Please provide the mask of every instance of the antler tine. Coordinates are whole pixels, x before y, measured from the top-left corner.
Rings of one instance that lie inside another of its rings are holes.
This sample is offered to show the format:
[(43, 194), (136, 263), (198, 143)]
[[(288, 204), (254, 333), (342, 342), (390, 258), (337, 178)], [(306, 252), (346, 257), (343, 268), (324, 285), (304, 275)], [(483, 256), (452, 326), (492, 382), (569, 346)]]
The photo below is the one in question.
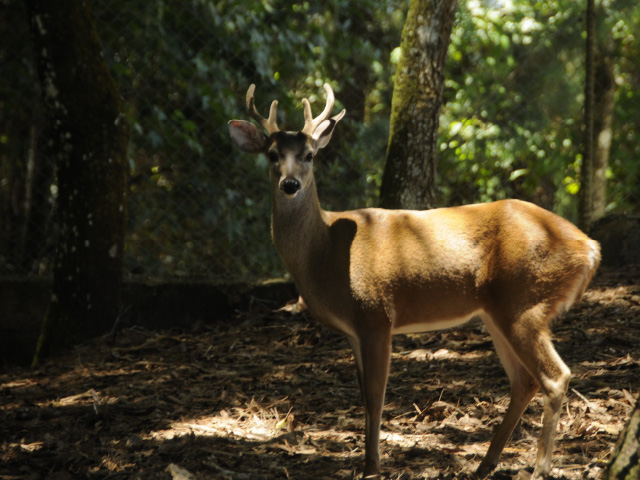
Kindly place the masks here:
[(335, 99), (333, 91), (331, 87), (328, 83), (325, 83), (323, 87), (327, 95), (326, 105), (322, 113), (314, 119), (311, 110), (310, 104), (307, 98), (302, 100), (304, 108), (304, 113), (305, 123), (302, 132), (311, 135), (322, 122), (328, 118), (334, 106)]
[(268, 119), (266, 119), (259, 114), (255, 106), (255, 99), (254, 95), (255, 89), (255, 84), (251, 84), (246, 95), (246, 102), (250, 115), (264, 127), (270, 135), (279, 131), (279, 128), (277, 124), (277, 107), (278, 103), (275, 99), (271, 105)]

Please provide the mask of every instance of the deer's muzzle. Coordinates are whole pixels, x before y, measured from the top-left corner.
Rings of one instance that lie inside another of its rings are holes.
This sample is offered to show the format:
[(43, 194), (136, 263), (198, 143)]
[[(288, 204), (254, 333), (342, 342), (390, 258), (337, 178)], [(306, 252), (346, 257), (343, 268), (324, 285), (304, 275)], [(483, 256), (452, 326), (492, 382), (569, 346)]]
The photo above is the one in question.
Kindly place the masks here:
[(295, 178), (290, 177), (283, 179), (280, 183), (280, 188), (285, 194), (289, 195), (293, 195), (301, 189), (301, 185), (300, 181)]

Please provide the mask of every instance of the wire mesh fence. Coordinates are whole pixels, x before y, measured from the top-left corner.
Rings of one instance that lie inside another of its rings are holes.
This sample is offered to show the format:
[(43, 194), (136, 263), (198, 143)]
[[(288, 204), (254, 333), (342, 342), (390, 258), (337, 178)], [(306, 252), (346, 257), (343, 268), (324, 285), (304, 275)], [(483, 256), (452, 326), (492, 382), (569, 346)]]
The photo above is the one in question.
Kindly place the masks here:
[[(128, 220), (125, 261), (126, 274), (156, 276), (201, 276), (227, 282), (284, 275), (270, 240), (267, 159), (239, 154), (230, 143), (226, 125), (231, 118), (248, 119), (243, 98), (249, 83), (257, 83), (257, 107), (265, 113), (272, 99), (279, 99), (279, 124), (290, 130), (302, 125), (301, 98), (308, 97), (315, 112), (323, 108), (322, 82), (330, 81), (336, 93), (338, 108), (346, 108), (348, 115), (315, 165), (322, 206), (331, 210), (375, 205), (384, 161), (394, 70), (408, 1), (345, 0), (328, 6), (279, 2), (194, 0), (189, 2), (95, 1), (92, 8), (103, 46), (103, 56), (124, 99), (131, 128)], [(517, 7), (469, 1), (460, 5), (450, 51), (440, 137), (439, 190), (442, 205), (484, 201), (510, 196), (529, 199), (572, 219), (579, 182), (583, 74), (581, 10), (573, 2), (553, 2), (541, 10), (524, 3)], [(50, 275), (55, 246), (56, 181), (54, 163), (46, 145), (47, 131), (22, 1), (4, 0), (1, 37), (0, 160), (0, 274)], [(639, 148), (634, 139), (638, 128), (640, 72), (633, 59), (639, 53), (631, 40), (639, 21), (638, 8), (634, 4), (610, 17), (605, 27), (614, 39), (612, 70), (616, 87), (613, 141), (609, 169), (609, 211), (637, 210), (640, 200), (637, 189)]]

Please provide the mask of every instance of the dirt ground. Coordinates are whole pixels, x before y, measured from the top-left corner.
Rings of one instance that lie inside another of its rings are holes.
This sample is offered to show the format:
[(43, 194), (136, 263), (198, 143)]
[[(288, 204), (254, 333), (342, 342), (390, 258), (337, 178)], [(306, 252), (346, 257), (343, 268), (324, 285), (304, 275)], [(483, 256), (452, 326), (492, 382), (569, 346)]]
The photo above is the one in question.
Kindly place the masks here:
[[(100, 338), (35, 370), (5, 367), (0, 376), (0, 479), (352, 479), (362, 475), (364, 442), (364, 416), (351, 354), (345, 339), (320, 327), (306, 316), (272, 312), (278, 305), (256, 298), (250, 311), (239, 312), (232, 318), (215, 318), (212, 325), (197, 325), (189, 332), (125, 329), (114, 338)], [(508, 382), (484, 328), (477, 322), (460, 329), (396, 337), (383, 421), (381, 451), (385, 479), (450, 479), (475, 469), (488, 446), (492, 430), (508, 407)], [(557, 479), (599, 479), (615, 442), (633, 407), (640, 385), (640, 267), (601, 271), (581, 303), (554, 326), (558, 350), (574, 374), (559, 426), (552, 474)], [(528, 408), (491, 479), (508, 479), (533, 464), (543, 405), (539, 394)]]

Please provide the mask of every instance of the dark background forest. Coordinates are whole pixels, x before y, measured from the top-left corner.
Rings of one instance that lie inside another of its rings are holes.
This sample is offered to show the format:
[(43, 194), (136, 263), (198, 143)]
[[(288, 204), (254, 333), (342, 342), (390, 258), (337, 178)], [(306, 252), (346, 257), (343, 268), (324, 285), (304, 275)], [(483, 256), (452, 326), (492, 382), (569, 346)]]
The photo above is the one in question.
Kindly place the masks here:
[[(321, 84), (328, 80), (336, 92), (338, 107), (348, 111), (330, 147), (316, 164), (320, 196), (326, 209), (344, 209), (376, 205), (385, 158), (394, 70), (408, 1), (345, 0), (322, 4), (267, 1), (212, 2), (200, 0), (189, 2), (94, 1), (92, 7), (105, 59), (124, 102), (130, 127), (127, 231), (125, 241), (125, 274), (167, 277), (203, 277), (226, 282), (283, 276), (284, 272), (269, 239), (269, 209), (266, 158), (245, 156), (232, 148), (225, 123), (232, 118), (245, 118), (244, 94), (250, 82), (258, 84), (258, 107), (264, 111), (273, 98), (280, 99), (281, 124), (293, 130), (301, 126), (301, 98), (308, 97), (316, 109), (323, 103)], [(584, 78), (584, 6), (573, 1), (460, 1), (450, 45), (439, 137), (437, 204), (445, 206), (511, 197), (530, 200), (575, 221), (580, 180)], [(24, 5), (18, 0), (6, 0), (2, 3), (0, 54), (0, 232), (0, 274), (50, 275), (56, 235), (57, 179), (46, 144), (47, 130)], [(603, 136), (609, 138), (609, 163), (605, 171), (607, 191), (600, 214), (638, 212), (640, 201), (638, 152), (640, 74), (638, 34), (640, 6), (631, 0), (598, 3), (596, 98), (610, 98), (611, 124)]]

